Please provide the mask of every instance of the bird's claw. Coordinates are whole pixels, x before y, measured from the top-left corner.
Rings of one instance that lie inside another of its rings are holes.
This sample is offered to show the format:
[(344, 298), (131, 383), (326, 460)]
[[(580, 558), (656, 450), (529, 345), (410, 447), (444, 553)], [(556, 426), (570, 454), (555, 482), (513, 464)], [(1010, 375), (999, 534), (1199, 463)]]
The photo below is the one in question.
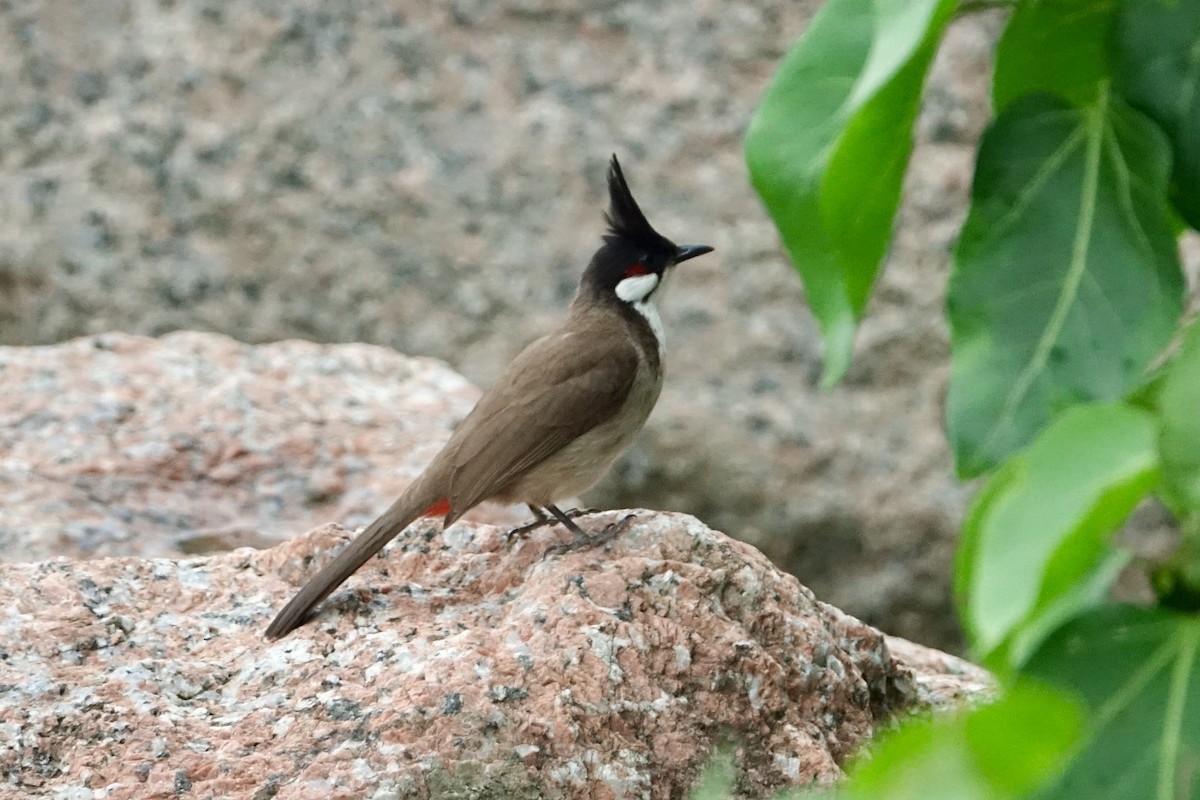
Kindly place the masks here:
[(607, 526), (596, 535), (582, 534), (576, 534), (570, 541), (549, 547), (543, 554), (543, 559), (552, 554), (560, 555), (582, 547), (594, 547), (602, 545), (614, 539), (626, 530), (636, 518), (636, 514), (628, 514), (621, 519)]
[[(535, 511), (535, 519), (531, 522), (508, 530), (505, 535), (507, 541), (511, 541), (541, 527), (560, 522), (555, 518)], [(574, 508), (563, 512), (567, 518), (574, 519), (598, 513), (599, 509), (584, 509)]]
[(531, 522), (508, 530), (505, 535), (506, 540), (510, 542), (536, 529), (557, 521), (549, 518), (537, 519)]

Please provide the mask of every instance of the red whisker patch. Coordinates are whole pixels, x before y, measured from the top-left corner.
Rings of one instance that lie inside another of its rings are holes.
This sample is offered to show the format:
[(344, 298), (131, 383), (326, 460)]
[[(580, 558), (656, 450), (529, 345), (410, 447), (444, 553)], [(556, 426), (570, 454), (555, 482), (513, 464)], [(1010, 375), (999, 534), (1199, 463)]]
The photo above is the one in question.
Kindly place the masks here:
[(648, 271), (643, 264), (637, 263), (627, 268), (625, 273), (625, 277), (634, 277), (648, 274)]

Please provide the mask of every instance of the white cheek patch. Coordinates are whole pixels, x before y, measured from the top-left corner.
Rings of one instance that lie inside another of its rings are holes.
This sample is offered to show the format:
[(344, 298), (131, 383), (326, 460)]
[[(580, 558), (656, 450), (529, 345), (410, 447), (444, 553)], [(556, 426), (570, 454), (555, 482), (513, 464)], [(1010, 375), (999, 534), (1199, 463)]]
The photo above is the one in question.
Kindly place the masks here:
[(632, 303), (637, 303), (646, 299), (659, 284), (659, 276), (652, 273), (624, 278), (618, 283), (615, 289), (615, 293), (621, 300)]

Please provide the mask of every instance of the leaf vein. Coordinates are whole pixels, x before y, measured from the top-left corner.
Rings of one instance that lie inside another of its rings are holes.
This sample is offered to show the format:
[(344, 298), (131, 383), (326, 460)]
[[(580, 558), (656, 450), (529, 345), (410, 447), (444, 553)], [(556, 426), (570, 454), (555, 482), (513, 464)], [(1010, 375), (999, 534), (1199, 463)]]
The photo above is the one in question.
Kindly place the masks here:
[(1133, 179), (1119, 142), (1114, 126), (1110, 123), (1106, 127), (1105, 141), (1108, 146), (1115, 178), (1119, 188), (1115, 199), (1122, 214), (1130, 223), (1131, 231), (1148, 260), (1154, 261), (1154, 249), (1139, 218), (1133, 203)]
[(1045, 368), (1054, 345), (1058, 340), (1078, 293), (1079, 286), (1086, 271), (1097, 199), (1101, 154), (1104, 130), (1104, 115), (1107, 110), (1108, 91), (1106, 87), (1101, 93), (1097, 105), (1089, 111), (1081, 130), (1086, 139), (1085, 168), (1081, 190), (1079, 217), (1067, 271), (1055, 306), (1030, 359), (1015, 381), (1012, 389), (1006, 397), (997, 421), (982, 448), (983, 453), (990, 450), (997, 436), (1008, 428), (1014, 415), (1035, 381)]
[(1043, 162), (1011, 208), (996, 223), (996, 237), (1023, 217), (1029, 204), (1052, 175), (1059, 170), (1085, 136), (1085, 131), (1079, 129), (1070, 136)]
[(1175, 651), (1174, 643), (1165, 640), (1161, 645), (1126, 682), (1110, 695), (1106, 702), (1096, 712), (1093, 718), (1093, 730), (1098, 731), (1108, 725), (1118, 713), (1135, 701), (1137, 697), (1160, 670), (1164, 669), (1170, 661)]

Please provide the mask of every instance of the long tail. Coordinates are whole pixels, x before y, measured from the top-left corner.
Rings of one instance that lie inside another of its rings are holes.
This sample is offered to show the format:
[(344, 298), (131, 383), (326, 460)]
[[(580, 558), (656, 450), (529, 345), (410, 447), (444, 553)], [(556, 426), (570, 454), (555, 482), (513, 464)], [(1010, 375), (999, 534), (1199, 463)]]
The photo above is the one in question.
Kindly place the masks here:
[(270, 639), (280, 638), (306, 622), (312, 609), (337, 588), (383, 547), (417, 518), (432, 514), (444, 515), (450, 512), (449, 501), (429, 497), (430, 491), (421, 489), (424, 481), (418, 480), (382, 515), (372, 523), (315, 576), (306, 583), (296, 595), (279, 613), (268, 627), (265, 636)]

